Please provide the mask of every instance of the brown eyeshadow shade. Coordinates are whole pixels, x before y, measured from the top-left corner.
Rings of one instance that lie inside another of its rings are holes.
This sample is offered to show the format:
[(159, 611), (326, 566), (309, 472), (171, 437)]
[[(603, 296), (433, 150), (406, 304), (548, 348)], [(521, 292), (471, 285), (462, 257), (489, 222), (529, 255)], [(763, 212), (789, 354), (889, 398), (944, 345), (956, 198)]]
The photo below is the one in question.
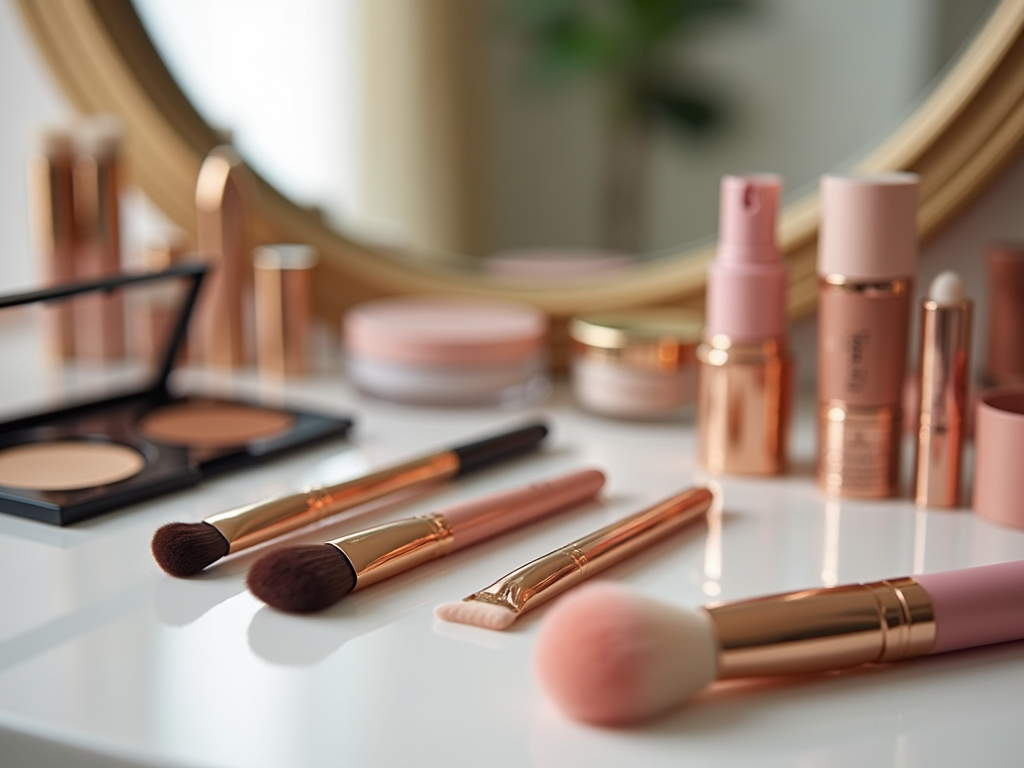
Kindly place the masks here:
[(79, 440), (27, 444), (19, 445), (0, 451), (0, 484), (10, 487), (43, 491), (56, 491), (92, 488), (130, 478), (146, 467), (146, 461), (138, 451), (123, 445)]
[(253, 406), (225, 403), (189, 402), (163, 407), (141, 418), (140, 428), (147, 437), (155, 441), (174, 445), (207, 448), (219, 448), (243, 445), (252, 440), (269, 438), (290, 428), (294, 422), (294, 416), (284, 412)]

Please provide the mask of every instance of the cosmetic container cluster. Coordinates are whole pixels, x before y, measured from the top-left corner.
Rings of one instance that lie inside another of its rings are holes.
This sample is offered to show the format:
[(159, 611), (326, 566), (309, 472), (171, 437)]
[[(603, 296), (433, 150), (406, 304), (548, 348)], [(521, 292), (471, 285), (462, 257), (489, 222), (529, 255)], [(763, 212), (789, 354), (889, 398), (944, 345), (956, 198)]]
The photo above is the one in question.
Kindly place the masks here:
[[(283, 405), (279, 400), (180, 386), (179, 368), (295, 377), (317, 367), (310, 340), (316, 251), (306, 244), (250, 244), (257, 181), (230, 146), (213, 148), (197, 175), (195, 249), (169, 241), (126, 259), (120, 240), (121, 134), (106, 120), (47, 133), (31, 166), (35, 228), (46, 287), (0, 298), (0, 312), (20, 312), (42, 324), (43, 356), (76, 381), (91, 381), (86, 395), (0, 422), (0, 511), (60, 526), (194, 484), (215, 473), (246, 468), (314, 442), (345, 437), (356, 418)], [(569, 589), (721, 508), (721, 493), (700, 485), (686, 487), (528, 561), (463, 599), (437, 605), (436, 618), (502, 632), (532, 609), (558, 598), (538, 632), (534, 670), (540, 688), (571, 716), (590, 723), (629, 725), (666, 712), (715, 680), (819, 671), (911, 658), (1024, 638), (1024, 562), (766, 596), (692, 610), (661, 604), (609, 584)], [(965, 502), (964, 446), (974, 434), (973, 509), (988, 520), (1024, 529), (1024, 475), (1013, 464), (1024, 451), (1024, 248), (992, 247), (984, 387), (970, 393), (973, 305), (956, 273), (940, 273), (916, 308), (918, 180), (916, 175), (824, 176), (820, 190), (815, 477), (823, 494), (869, 500), (896, 497), (904, 488), (900, 461), (908, 431), (915, 445), (910, 495), (921, 508), (957, 508)], [(705, 313), (669, 308), (582, 313), (566, 325), (572, 396), (579, 407), (600, 417), (664, 422), (695, 431), (697, 459), (707, 473), (768, 478), (788, 473), (797, 366), (787, 336), (787, 270), (775, 235), (783, 181), (773, 174), (727, 176), (721, 181), (718, 254), (708, 269)], [(357, 590), (600, 497), (606, 470), (590, 467), (501, 490), (430, 514), (366, 525), (316, 545), (273, 546), (285, 534), (327, 518), (349, 521), (375, 514), (377, 502), (405, 503), (413, 493), (542, 449), (550, 432), (546, 420), (534, 420), (491, 434), (464, 439), (334, 484), (307, 488), (158, 528), (149, 545), (157, 565), (174, 578), (192, 577), (251, 547), (266, 546), (246, 571), (246, 587), (271, 608), (299, 615), (324, 611)], [(414, 295), (379, 298), (347, 309), (338, 340), (343, 374), (364, 396), (424, 407), (521, 407), (542, 403), (551, 391), (551, 325), (545, 313), (525, 304), (472, 297)], [(914, 314), (919, 322), (916, 363), (907, 374)]]

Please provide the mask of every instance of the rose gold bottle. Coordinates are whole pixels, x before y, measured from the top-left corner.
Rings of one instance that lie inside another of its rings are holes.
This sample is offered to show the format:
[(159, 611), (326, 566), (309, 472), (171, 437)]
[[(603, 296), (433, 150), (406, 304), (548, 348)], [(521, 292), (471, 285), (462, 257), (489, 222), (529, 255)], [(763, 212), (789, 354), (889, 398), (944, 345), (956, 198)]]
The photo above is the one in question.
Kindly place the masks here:
[[(49, 285), (74, 282), (77, 241), (73, 200), (73, 177), (74, 147), (70, 131), (58, 127), (44, 130), (40, 136), (40, 149), (31, 159), (29, 165), (29, 178), (32, 224), (35, 247), (39, 255), (43, 281)], [(53, 354), (60, 360), (74, 356), (74, 326), (71, 301), (64, 301), (47, 310), (48, 333)]]
[(889, 498), (898, 492), (901, 421), (901, 394), (907, 363), (911, 282), (917, 259), (917, 229), (916, 224), (918, 177), (914, 174), (896, 173), (871, 176), (825, 176), (821, 186), (821, 224), (818, 261), (819, 291), (818, 385), (819, 389), (817, 477), (820, 484), (828, 494), (868, 498)]
[(792, 362), (786, 339), (786, 269), (775, 242), (775, 227), (782, 180), (775, 175), (726, 176), (721, 183), (719, 256), (708, 271), (706, 326), (703, 340), (698, 349), (698, 387), (697, 410), (698, 450), (701, 463), (711, 472), (762, 475), (780, 474), (786, 467), (792, 392)]
[[(116, 119), (108, 116), (91, 117), (83, 126), (79, 138), (80, 144), (73, 168), (74, 202), (78, 246), (75, 271), (77, 280), (89, 280), (116, 274), (122, 270), (120, 211), (122, 129)], [(116, 291), (112, 293), (82, 296), (74, 301), (75, 349), (79, 358), (91, 361), (105, 361), (123, 358), (126, 352), (124, 295)]]
[(201, 167), (197, 181), (195, 198), (197, 213), (197, 245), (200, 256), (210, 260), (213, 268), (201, 295), (197, 309), (197, 337), (194, 345), (207, 365), (220, 368), (242, 367), (247, 361), (247, 323), (246, 290), (252, 286), (252, 272), (247, 241), (247, 219), (253, 192), (252, 177), (238, 154), (230, 146), (219, 146), (210, 151)]
[(261, 373), (272, 375), (290, 375), (307, 373), (309, 366), (310, 326), (312, 315), (312, 290), (313, 270), (318, 260), (314, 247), (302, 244), (274, 244), (259, 247), (254, 251), (257, 364)]

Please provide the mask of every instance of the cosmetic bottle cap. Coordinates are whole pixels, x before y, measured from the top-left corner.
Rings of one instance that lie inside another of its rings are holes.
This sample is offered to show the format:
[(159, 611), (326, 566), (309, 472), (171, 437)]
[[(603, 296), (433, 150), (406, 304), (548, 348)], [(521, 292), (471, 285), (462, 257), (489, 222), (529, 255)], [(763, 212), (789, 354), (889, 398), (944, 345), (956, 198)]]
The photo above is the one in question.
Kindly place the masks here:
[(733, 175), (723, 177), (720, 189), (720, 229), (719, 258), (728, 261), (747, 263), (774, 262), (781, 258), (776, 246), (776, 219), (782, 183), (781, 177), (773, 174)]
[(891, 173), (866, 176), (823, 176), (821, 184), (821, 221), (818, 262), (818, 275), (838, 275), (859, 280), (886, 280), (909, 277), (915, 272), (917, 252), (917, 229), (918, 175), (909, 173)]
[(989, 390), (982, 396), (977, 406), (975, 433), (975, 471), (973, 495), (973, 508), (978, 515), (998, 524), (1024, 529), (1024, 506), (1020, 505), (1024, 492), (1024, 473), (1020, 472), (1019, 458), (1024, 450), (1024, 387)]
[(782, 183), (781, 177), (769, 174), (723, 176), (720, 188), (720, 233), (717, 259), (708, 268), (706, 314), (706, 334), (725, 335), (736, 341), (757, 341), (784, 336), (786, 328), (786, 269), (775, 242), (776, 219)]

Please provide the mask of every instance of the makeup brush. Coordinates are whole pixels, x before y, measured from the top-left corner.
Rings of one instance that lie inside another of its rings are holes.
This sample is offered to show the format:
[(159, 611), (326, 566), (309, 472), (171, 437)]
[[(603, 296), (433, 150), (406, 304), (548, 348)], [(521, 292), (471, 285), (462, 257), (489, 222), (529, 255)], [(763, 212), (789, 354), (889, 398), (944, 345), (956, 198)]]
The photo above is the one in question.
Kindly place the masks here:
[(537, 423), (475, 442), (439, 451), (350, 480), (239, 507), (216, 514), (198, 523), (170, 523), (155, 531), (151, 545), (156, 562), (170, 575), (182, 577), (193, 575), (225, 556), (276, 537), (323, 518), (402, 491), (419, 488), (458, 477), (514, 457), (536, 448), (548, 433), (547, 425)]
[(585, 470), (521, 488), (491, 495), (452, 507), (442, 512), (390, 522), (317, 545), (287, 547), (273, 550), (256, 561), (248, 573), (247, 584), (254, 595), (274, 608), (295, 613), (305, 613), (326, 609), (350, 592), (549, 514), (577, 505), (594, 498), (604, 485), (604, 475), (596, 470)]
[(1024, 638), (1024, 560), (1008, 563), (858, 584), (808, 590), (710, 606), (695, 610), (667, 605), (610, 584), (590, 585), (555, 607), (538, 636), (534, 659), (535, 673), (542, 688), (570, 717), (594, 724), (626, 726), (667, 712), (715, 680), (722, 679), (829, 671), (870, 663), (884, 663)]
[(708, 488), (699, 487), (685, 490), (644, 510), (619, 520), (547, 554), (519, 568), (488, 587), (458, 602), (441, 604), (435, 608), (435, 616), (439, 619), (497, 630), (507, 630), (522, 613), (543, 603), (572, 586), (699, 519), (704, 517), (713, 504), (714, 496)]

